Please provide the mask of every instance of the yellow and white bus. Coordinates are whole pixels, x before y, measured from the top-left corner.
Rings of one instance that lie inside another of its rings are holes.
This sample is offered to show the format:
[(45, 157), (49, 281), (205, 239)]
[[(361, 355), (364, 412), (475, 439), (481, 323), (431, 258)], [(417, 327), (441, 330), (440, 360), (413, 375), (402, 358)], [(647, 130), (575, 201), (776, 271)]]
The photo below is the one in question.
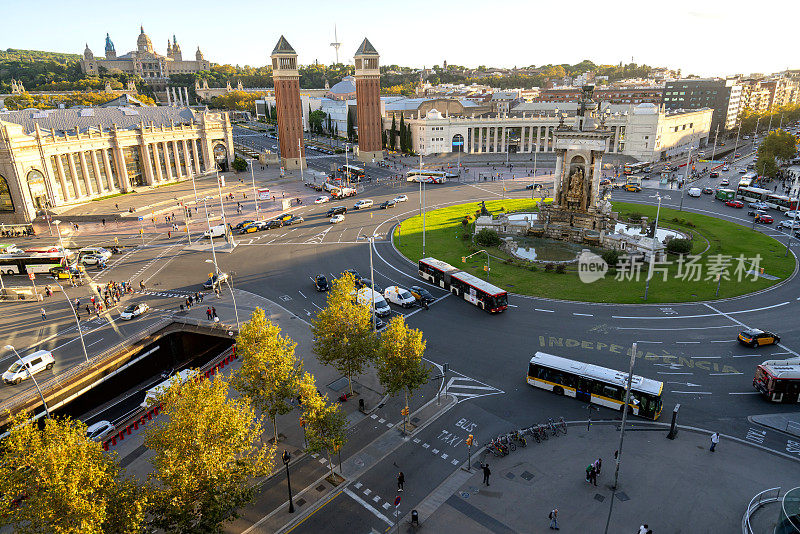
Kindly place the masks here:
[[(538, 351), (529, 362), (527, 381), (530, 385), (551, 391), (555, 394), (573, 397), (584, 402), (598, 404), (619, 411), (623, 410), (628, 373), (564, 358)], [(663, 382), (633, 375), (631, 384), (630, 413), (655, 420), (661, 415)]]

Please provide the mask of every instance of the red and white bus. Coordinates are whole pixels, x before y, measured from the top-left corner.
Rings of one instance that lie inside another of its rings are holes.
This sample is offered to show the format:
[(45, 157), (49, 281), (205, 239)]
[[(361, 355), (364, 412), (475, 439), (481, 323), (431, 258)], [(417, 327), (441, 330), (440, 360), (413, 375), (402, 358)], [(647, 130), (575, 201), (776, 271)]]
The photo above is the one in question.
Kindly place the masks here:
[(765, 203), (770, 207), (782, 211), (796, 210), (798, 206), (798, 199), (789, 197), (785, 195), (775, 194), (768, 194)]
[(508, 306), (508, 299), (506, 291), (483, 280), (469, 273), (465, 272), (437, 259), (429, 257), (419, 260), (418, 268), (420, 276), (431, 283), (445, 289), (484, 310), (490, 313), (497, 313), (506, 310)]
[(753, 381), (753, 386), (767, 399), (774, 402), (791, 402), (796, 403), (800, 398), (800, 359), (796, 358), (791, 360), (768, 360), (757, 366), (756, 372)]

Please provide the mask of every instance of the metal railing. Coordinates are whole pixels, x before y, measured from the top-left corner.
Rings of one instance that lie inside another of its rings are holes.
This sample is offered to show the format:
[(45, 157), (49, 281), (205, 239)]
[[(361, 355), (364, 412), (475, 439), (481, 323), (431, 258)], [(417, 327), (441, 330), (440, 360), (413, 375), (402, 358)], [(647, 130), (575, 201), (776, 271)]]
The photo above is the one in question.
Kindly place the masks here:
[[(777, 487), (762, 491), (752, 498), (742, 519), (742, 534), (754, 534), (750, 524), (750, 518), (759, 508), (765, 504), (780, 500), (780, 495), (781, 487)], [(775, 492), (774, 496), (767, 496), (773, 492)]]

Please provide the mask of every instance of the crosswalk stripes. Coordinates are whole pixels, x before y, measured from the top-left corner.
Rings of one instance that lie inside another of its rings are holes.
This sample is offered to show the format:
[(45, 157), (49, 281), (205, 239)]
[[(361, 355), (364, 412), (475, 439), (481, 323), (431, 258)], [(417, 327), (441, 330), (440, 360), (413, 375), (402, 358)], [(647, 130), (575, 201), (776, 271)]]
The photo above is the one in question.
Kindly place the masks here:
[(506, 393), (504, 391), (474, 379), (466, 377), (456, 376), (449, 379), (446, 389), (447, 393), (451, 394), (457, 398), (459, 402), (485, 396), (502, 394)]
[(305, 241), (305, 243), (312, 244), (321, 244), (327, 234), (333, 227), (329, 227), (323, 231), (311, 237)]
[(752, 428), (749, 428), (747, 434), (746, 439), (752, 441), (756, 443), (762, 444), (764, 441), (766, 435), (766, 431)]

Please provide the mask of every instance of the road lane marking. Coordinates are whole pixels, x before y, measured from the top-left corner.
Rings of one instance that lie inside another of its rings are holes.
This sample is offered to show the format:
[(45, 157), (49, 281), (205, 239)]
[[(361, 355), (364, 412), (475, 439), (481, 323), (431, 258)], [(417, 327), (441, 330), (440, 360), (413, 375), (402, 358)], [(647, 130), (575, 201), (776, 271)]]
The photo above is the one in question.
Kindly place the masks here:
[(544, 309), (534, 308), (535, 311), (551, 313), (555, 313), (555, 311), (554, 310), (550, 310)]
[(711, 341), (707, 341), (710, 343), (731, 343), (732, 340), (713, 340)]
[(690, 356), (690, 359), (719, 359), (722, 357), (720, 356)]
[(390, 527), (394, 525), (389, 519), (367, 502), (348, 488), (346, 488), (342, 491), (378, 518), (382, 520), (387, 523)]
[(743, 355), (732, 355), (733, 358), (737, 358), (752, 357), (756, 357), (760, 355), (758, 354), (747, 354)]
[(698, 344), (701, 342), (699, 341), (678, 341), (675, 343), (680, 344)]
[[(747, 325), (730, 316), (730, 314), (736, 313), (742, 313), (740, 312), (731, 312), (727, 314), (718, 310), (709, 304), (704, 303), (705, 306), (721, 314), (730, 320), (737, 323), (739, 325), (744, 328), (749, 328)], [(776, 343), (776, 347), (777, 346), (783, 349), (796, 356), (800, 356), (798, 353), (793, 351), (784, 345), (780, 343)], [(789, 301), (771, 306), (763, 307), (751, 311), (755, 311), (762, 310), (773, 308), (784, 305), (789, 303)]]
[(662, 372), (660, 371), (656, 373), (658, 374), (667, 375), (693, 375), (693, 373), (691, 372)]
[(576, 316), (580, 316), (593, 317), (593, 314), (578, 313), (574, 312), (573, 311), (573, 315)]
[(664, 342), (662, 341), (647, 341), (639, 340), (638, 343), (645, 344), (661, 344)]
[(651, 328), (629, 327), (616, 327), (617, 330), (629, 330), (652, 331), (671, 331), (694, 330), (703, 330), (723, 328), (740, 328), (740, 325), (723, 325), (719, 326), (697, 327), (684, 327), (662, 328)]
[(710, 392), (690, 391), (678, 391), (674, 390), (670, 392), (672, 393), (681, 394), (686, 394), (707, 395), (711, 395), (714, 393)]
[(709, 376), (719, 376), (738, 375), (742, 375), (745, 373), (737, 372), (728, 372), (724, 373), (709, 373)]
[(756, 391), (752, 391), (754, 392), (730, 392), (727, 394), (732, 395), (751, 395), (755, 394), (756, 395), (760, 395), (760, 392)]
[(298, 290), (298, 294), (299, 292), (300, 294), (303, 298), (307, 298), (303, 293), (302, 291)]
[[(733, 321), (738, 322), (728, 315), (749, 313), (771, 309), (789, 304), (789, 300), (784, 302), (764, 307), (728, 312), (723, 312), (706, 303), (702, 304), (715, 312), (714, 314), (704, 314), (681, 316), (620, 316), (612, 315), (612, 318), (621, 319), (659, 320), (670, 319), (688, 319), (712, 317), (721, 315), (726, 317)], [(738, 323), (742, 326), (746, 326), (742, 323)]]

